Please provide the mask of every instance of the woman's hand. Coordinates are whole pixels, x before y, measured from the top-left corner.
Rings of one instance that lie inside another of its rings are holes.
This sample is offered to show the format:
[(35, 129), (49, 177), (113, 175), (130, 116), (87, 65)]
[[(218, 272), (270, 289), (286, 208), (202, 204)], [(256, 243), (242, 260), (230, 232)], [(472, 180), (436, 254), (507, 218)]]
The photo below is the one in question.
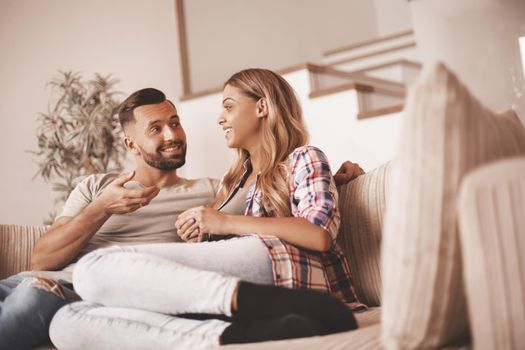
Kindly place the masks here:
[(349, 161), (345, 161), (341, 166), (337, 172), (333, 175), (336, 185), (340, 186), (345, 184), (359, 176), (365, 173), (363, 169), (356, 163)]
[(225, 229), (228, 215), (207, 207), (202, 206), (193, 208), (181, 213), (175, 223), (177, 233), (183, 241), (190, 242), (201, 241), (202, 235), (205, 234), (215, 234), (213, 235), (230, 234)]

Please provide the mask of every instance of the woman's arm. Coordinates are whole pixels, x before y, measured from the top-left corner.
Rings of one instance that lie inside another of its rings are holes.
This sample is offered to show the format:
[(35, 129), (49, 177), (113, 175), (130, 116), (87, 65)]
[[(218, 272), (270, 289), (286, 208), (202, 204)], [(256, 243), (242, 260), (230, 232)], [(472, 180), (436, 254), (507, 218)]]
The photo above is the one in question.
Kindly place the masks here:
[(268, 235), (274, 236), (294, 245), (311, 250), (322, 251), (328, 250), (337, 236), (340, 220), (337, 204), (337, 195), (334, 182), (327, 159), (323, 152), (314, 147), (308, 146), (296, 150), (292, 155), (290, 174), (292, 183), (291, 190), (292, 213), (294, 217), (281, 218), (257, 217), (225, 214), (212, 209), (201, 207), (189, 210), (181, 214), (176, 223), (177, 231), (183, 240), (190, 241), (201, 234), (212, 234), (216, 235), (233, 234), (241, 235), (255, 233), (263, 236)]
[(196, 207), (180, 215), (176, 223), (179, 234), (183, 240), (188, 241), (194, 240), (198, 235), (204, 233), (216, 235), (226, 235), (233, 234), (237, 235), (256, 234), (263, 236), (274, 236), (294, 245), (307, 249), (324, 252), (331, 248), (332, 240), (327, 231), (303, 218), (297, 217), (281, 217), (277, 218), (269, 217), (257, 217), (240, 215), (236, 215), (221, 213), (214, 209), (203, 207)]
[(365, 174), (364, 170), (360, 167), (358, 163), (354, 163), (348, 160), (343, 162), (337, 172), (333, 176), (335, 182), (338, 187), (343, 185), (351, 181), (361, 175)]
[(332, 240), (327, 231), (303, 218), (297, 217), (284, 217), (276, 218), (227, 215), (224, 221), (225, 232), (241, 235), (246, 232), (255, 233), (262, 236), (274, 236), (299, 247), (322, 252), (329, 250), (332, 244)]

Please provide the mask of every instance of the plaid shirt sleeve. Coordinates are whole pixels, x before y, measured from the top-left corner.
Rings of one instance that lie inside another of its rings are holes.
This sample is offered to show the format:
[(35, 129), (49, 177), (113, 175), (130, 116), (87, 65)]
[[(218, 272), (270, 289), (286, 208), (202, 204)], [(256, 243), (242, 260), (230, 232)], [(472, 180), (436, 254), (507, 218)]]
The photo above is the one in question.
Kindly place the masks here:
[(337, 192), (328, 161), (324, 153), (318, 148), (311, 146), (305, 146), (297, 149), (292, 153), (291, 169), (290, 174), (292, 178), (290, 192), (292, 196), (292, 212), (293, 216), (304, 218), (310, 222), (321, 227), (326, 230), (334, 242), (337, 236), (340, 223), (340, 216), (337, 205)]

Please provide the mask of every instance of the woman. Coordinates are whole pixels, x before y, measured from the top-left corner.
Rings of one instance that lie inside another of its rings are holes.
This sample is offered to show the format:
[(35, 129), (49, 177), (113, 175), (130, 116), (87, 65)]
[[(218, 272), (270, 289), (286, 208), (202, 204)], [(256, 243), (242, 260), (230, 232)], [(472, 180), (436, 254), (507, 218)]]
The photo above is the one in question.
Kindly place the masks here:
[[(319, 149), (306, 145), (308, 137), (302, 118), (301, 108), (290, 85), (281, 77), (271, 71), (262, 69), (248, 69), (235, 74), (224, 84), (223, 99), (223, 111), (218, 120), (225, 134), (227, 147), (237, 149), (237, 158), (223, 179), (222, 186), (211, 208), (203, 207), (191, 209), (180, 215), (176, 223), (179, 235), (186, 241), (210, 234), (214, 236), (256, 234), (265, 244), (272, 262), (274, 284), (291, 288), (310, 288), (327, 291), (355, 308), (363, 307), (356, 300), (350, 285), (350, 277), (344, 256), (335, 242), (340, 222), (337, 203), (337, 193), (326, 157)], [(225, 214), (231, 208), (239, 215)]]
[[(283, 78), (268, 70), (250, 69), (234, 74), (224, 85), (223, 112), (217, 121), (224, 131), (227, 145), (238, 150), (238, 158), (225, 176), (215, 201), (208, 207), (193, 208), (180, 215), (175, 225), (182, 239), (188, 241), (212, 240), (194, 244), (163, 244), (128, 247), (114, 247), (93, 252), (81, 259), (74, 271), (74, 286), (86, 302), (74, 304), (60, 310), (55, 317), (50, 332), (53, 342), (61, 348), (87, 348), (91, 346), (115, 348), (204, 348), (220, 344), (258, 341), (332, 333), (357, 328), (352, 313), (339, 302), (323, 293), (313, 292), (307, 289), (328, 292), (355, 309), (363, 307), (354, 295), (345, 258), (335, 241), (339, 225), (336, 188), (325, 156), (319, 149), (306, 145), (307, 137), (300, 107), (291, 87)], [(215, 318), (199, 320), (171, 316), (183, 314), (210, 314), (231, 317), (226, 321)], [(82, 329), (82, 338), (79, 343), (79, 334), (70, 329)], [(59, 325), (70, 324), (65, 333)]]

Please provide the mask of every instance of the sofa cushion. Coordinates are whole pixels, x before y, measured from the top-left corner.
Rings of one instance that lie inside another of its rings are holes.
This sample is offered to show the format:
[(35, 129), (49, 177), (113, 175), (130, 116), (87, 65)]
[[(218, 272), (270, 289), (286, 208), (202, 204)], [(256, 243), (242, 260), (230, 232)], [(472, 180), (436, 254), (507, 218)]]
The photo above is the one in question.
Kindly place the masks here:
[(482, 106), (444, 65), (436, 64), (425, 68), (419, 79), (412, 88), (407, 99), (398, 154), (391, 165), (383, 241), (383, 273), (384, 289), (382, 310), (383, 334), (383, 344), (388, 348), (401, 348), (405, 349), (441, 347), (467, 337), (469, 328), (462, 276), (462, 264), (457, 227), (456, 203), (459, 184), (464, 174), (482, 164), (501, 158), (525, 153), (525, 133), (522, 125), (514, 114), (497, 115)]
[(525, 178), (525, 156), (493, 163), (469, 173), (462, 182), (458, 204), (460, 228), (460, 238), (462, 249), (466, 292), (474, 346), (478, 349), (525, 349), (525, 255)]
[(357, 178), (339, 189), (339, 205), (341, 216), (341, 223), (338, 242), (346, 254), (352, 275), (354, 286), (358, 300), (370, 306), (379, 306), (381, 302), (381, 294), (382, 288), (380, 268), (380, 251), (386, 191), (385, 190), (389, 167), (387, 163)]

